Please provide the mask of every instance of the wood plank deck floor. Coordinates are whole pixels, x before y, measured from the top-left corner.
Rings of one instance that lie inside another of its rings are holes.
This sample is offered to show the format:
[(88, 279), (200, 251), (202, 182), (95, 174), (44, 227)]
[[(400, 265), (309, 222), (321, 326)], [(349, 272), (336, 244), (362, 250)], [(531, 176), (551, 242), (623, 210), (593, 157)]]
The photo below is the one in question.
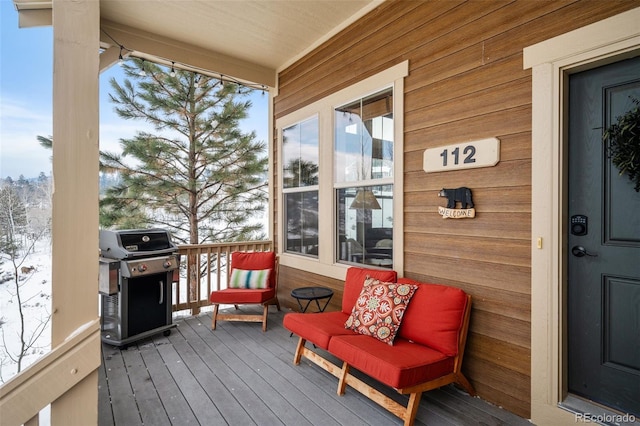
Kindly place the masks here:
[[(210, 329), (211, 313), (204, 313), (197, 316), (174, 319), (176, 326), (169, 336), (157, 335), (121, 350), (103, 343), (99, 385), (99, 426), (177, 425), (402, 425), (402, 421), (349, 387), (344, 397), (336, 395), (337, 379), (304, 359), (298, 367), (292, 364), (297, 338), (282, 327), (283, 312), (270, 311), (268, 331), (264, 334), (259, 323), (219, 322), (216, 332)], [(451, 386), (423, 394), (415, 425), (531, 425), (528, 421), (477, 398), (473, 398)], [(378, 389), (405, 403), (406, 398), (381, 385)]]

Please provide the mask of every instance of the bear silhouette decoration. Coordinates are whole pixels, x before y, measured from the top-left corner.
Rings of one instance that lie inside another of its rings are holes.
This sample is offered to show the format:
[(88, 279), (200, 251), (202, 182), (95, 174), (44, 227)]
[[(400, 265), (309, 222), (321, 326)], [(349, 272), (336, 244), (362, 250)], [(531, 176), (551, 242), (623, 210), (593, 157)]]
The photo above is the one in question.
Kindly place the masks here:
[(455, 208), (457, 202), (461, 202), (461, 208), (473, 208), (474, 206), (472, 199), (472, 194), (470, 189), (466, 187), (462, 187), (458, 188), (452, 189), (447, 189), (443, 188), (438, 194), (439, 197), (447, 197), (447, 208)]

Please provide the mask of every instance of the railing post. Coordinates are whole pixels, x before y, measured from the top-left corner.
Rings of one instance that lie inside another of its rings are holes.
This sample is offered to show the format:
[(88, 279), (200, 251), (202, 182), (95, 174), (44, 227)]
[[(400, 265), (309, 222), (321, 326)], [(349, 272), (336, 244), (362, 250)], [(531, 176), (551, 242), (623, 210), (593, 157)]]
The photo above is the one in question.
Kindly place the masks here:
[(196, 300), (196, 286), (199, 285), (200, 279), (200, 269), (199, 254), (194, 254), (192, 253), (187, 256), (187, 271), (188, 269), (187, 290), (188, 305), (193, 315), (197, 314), (193, 305), (193, 301)]

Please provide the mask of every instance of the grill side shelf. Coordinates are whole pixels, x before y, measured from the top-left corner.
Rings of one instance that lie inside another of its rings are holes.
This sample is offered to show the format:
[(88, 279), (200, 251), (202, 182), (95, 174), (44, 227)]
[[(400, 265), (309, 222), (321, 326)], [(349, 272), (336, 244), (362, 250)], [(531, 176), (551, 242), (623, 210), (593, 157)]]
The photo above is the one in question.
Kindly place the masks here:
[(120, 267), (120, 261), (104, 258), (99, 258), (99, 292), (106, 295), (112, 295), (118, 293), (118, 287)]

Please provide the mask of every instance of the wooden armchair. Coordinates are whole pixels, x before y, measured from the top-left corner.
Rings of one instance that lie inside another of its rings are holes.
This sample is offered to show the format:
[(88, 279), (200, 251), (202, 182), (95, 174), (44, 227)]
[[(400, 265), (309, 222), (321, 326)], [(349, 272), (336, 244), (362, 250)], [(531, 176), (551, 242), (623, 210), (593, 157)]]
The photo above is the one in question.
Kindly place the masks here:
[[(217, 320), (230, 321), (262, 322), (262, 329), (266, 332), (268, 309), (269, 305), (276, 305), (279, 312), (280, 306), (277, 296), (278, 262), (275, 252), (232, 252), (229, 264), (228, 284), (226, 289), (211, 292), (210, 301), (214, 306), (212, 318), (212, 329), (215, 330)], [(263, 306), (263, 315), (254, 314), (230, 313), (219, 313), (219, 304), (234, 305), (237, 311), (239, 305), (259, 304)]]

